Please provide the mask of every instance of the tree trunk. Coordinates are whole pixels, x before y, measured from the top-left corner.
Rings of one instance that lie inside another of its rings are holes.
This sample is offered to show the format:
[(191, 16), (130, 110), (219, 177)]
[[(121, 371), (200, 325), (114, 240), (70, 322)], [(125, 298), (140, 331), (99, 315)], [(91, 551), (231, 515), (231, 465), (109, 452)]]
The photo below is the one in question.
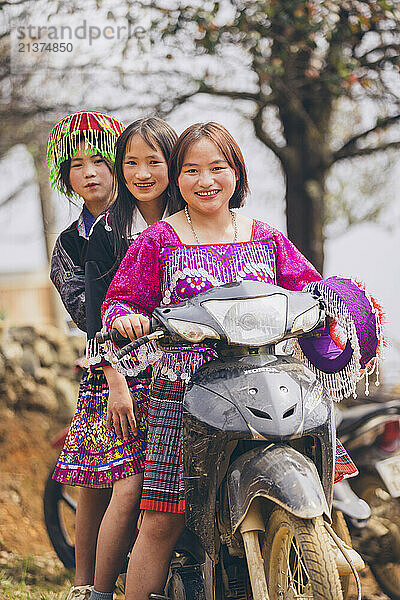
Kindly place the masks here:
[(324, 220), (323, 207), (323, 185), (321, 181), (313, 180), (306, 180), (302, 174), (288, 168), (286, 175), (286, 216), (288, 237), (308, 259), (315, 267), (319, 273), (323, 274), (324, 262), (324, 241), (323, 224)]
[(43, 229), (43, 233), (45, 241), (47, 258), (48, 262), (50, 262), (56, 236), (56, 228), (55, 213), (53, 204), (51, 191), (48, 178), (48, 170), (42, 154), (30, 149), (33, 157), (36, 173), (40, 199)]
[[(324, 186), (326, 155), (326, 150), (319, 135), (322, 127), (306, 122), (304, 118), (299, 118), (291, 108), (290, 99), (281, 109), (280, 113), (287, 142), (286, 157), (284, 168), (286, 175), (286, 213), (288, 237), (308, 259), (322, 275), (324, 264)], [(325, 119), (329, 120), (329, 112), (327, 109)]]
[[(43, 233), (45, 242), (47, 259), (49, 265), (57, 235), (55, 212), (52, 199), (52, 195), (48, 177), (48, 170), (44, 160), (42, 148), (32, 147), (28, 147), (33, 157), (39, 191), (41, 207)], [(62, 307), (58, 294), (54, 286), (51, 284), (50, 291), (51, 307), (53, 324), (65, 330), (65, 312)]]

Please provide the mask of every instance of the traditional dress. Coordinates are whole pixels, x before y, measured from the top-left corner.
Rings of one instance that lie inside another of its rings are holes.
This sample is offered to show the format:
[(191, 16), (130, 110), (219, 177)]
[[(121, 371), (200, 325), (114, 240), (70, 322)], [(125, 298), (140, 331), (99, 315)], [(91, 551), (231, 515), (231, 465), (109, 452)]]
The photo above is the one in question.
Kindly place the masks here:
[[(302, 290), (306, 285), (321, 281), (321, 276), (300, 252), (282, 234), (265, 223), (254, 221), (250, 241), (226, 244), (184, 245), (173, 228), (167, 222), (159, 222), (144, 232), (129, 249), (108, 291), (102, 310), (105, 327), (110, 328), (115, 318), (133, 312), (149, 316), (157, 306), (175, 304), (210, 288), (240, 279), (255, 280), (276, 284), (290, 290)], [(182, 444), (182, 412), (185, 387), (192, 373), (207, 361), (215, 357), (214, 352), (204, 344), (189, 349), (175, 348), (168, 352), (158, 353), (152, 349), (146, 353), (138, 352), (133, 370), (147, 365), (151, 353), (153, 361), (158, 359), (154, 368), (148, 419), (148, 437), (141, 508), (179, 513), (185, 510)], [(355, 466), (339, 442), (335, 472), (337, 480), (358, 472)], [(129, 368), (129, 361), (123, 362), (117, 367), (123, 371)]]
[(138, 429), (137, 436), (131, 434), (127, 440), (120, 440), (115, 433), (106, 427), (108, 397), (109, 391), (106, 378), (101, 367), (109, 363), (94, 339), (95, 333), (101, 329), (100, 309), (110, 282), (116, 270), (112, 228), (107, 213), (97, 219), (88, 238), (83, 259), (83, 270), (85, 274), (85, 311), (88, 342), (86, 355), (89, 365), (89, 370), (82, 380), (77, 406), (64, 446), (55, 468), (53, 478), (62, 483), (92, 487), (110, 487), (115, 481), (143, 471), (146, 442), (147, 415), (150, 377), (150, 372), (141, 373), (141, 377), (127, 377), (128, 386), (134, 402)]
[[(137, 436), (131, 434), (128, 440), (121, 441), (106, 426), (108, 395), (108, 385), (102, 369), (96, 368), (108, 364), (104, 357), (88, 351), (88, 361), (91, 367), (83, 373), (80, 385), (77, 407), (62, 451), (55, 468), (53, 478), (61, 483), (99, 488), (112, 486), (114, 481), (143, 471), (146, 440), (146, 421), (148, 401), (149, 375), (140, 378), (126, 378), (135, 405), (138, 430)], [(117, 266), (114, 252), (113, 233), (108, 221), (108, 215), (102, 215), (96, 221), (85, 205), (80, 217), (58, 237), (52, 257), (50, 276), (67, 310), (78, 327), (88, 334), (88, 347), (94, 350), (94, 334), (101, 329), (100, 308)], [(48, 161), (51, 184), (63, 192), (58, 176), (61, 163), (75, 155), (82, 140), (89, 149), (113, 161), (115, 141), (124, 128), (120, 122), (105, 114), (82, 111), (68, 116), (56, 124), (50, 136), (48, 146)], [(135, 235), (148, 226), (140, 218), (137, 222), (139, 229)]]

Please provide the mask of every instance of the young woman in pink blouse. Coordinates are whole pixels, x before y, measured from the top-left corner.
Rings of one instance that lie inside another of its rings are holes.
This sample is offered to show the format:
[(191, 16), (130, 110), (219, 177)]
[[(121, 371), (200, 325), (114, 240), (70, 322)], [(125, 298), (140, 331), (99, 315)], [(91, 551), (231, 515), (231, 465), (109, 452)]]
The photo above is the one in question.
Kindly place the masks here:
[[(103, 321), (107, 328), (113, 327), (132, 340), (149, 332), (149, 320), (155, 307), (180, 302), (210, 288), (242, 278), (274, 283), (290, 290), (299, 290), (322, 279), (318, 272), (285, 236), (265, 223), (252, 219), (231, 210), (242, 206), (248, 191), (247, 174), (241, 151), (228, 131), (218, 123), (194, 124), (182, 133), (171, 152), (169, 171), (172, 198), (178, 204), (184, 200), (185, 208), (147, 229), (131, 246), (110, 287), (102, 309)], [(151, 593), (162, 594), (173, 548), (183, 529), (185, 507), (182, 446), (182, 410), (185, 387), (192, 373), (205, 362), (214, 358), (213, 351), (202, 344), (189, 349), (175, 348), (173, 352), (164, 352), (155, 365), (149, 410), (146, 459), (141, 507), (145, 512), (139, 534), (132, 553), (127, 577), (126, 600), (146, 600)], [(357, 472), (355, 467), (341, 446), (341, 458), (336, 467), (336, 480)], [(147, 360), (138, 356), (136, 366), (142, 359), (145, 365)]]

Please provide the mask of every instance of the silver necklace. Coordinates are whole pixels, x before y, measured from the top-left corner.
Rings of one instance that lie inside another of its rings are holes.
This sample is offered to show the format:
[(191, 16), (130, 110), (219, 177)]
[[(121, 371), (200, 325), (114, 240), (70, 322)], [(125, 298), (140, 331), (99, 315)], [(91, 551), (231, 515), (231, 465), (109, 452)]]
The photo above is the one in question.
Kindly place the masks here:
[[(188, 223), (191, 229), (197, 245), (200, 245), (200, 242), (191, 220), (187, 204), (184, 209), (184, 212)], [(237, 242), (238, 234), (238, 230), (237, 223), (236, 214), (234, 211), (230, 210), (231, 215), (232, 219), (232, 224), (234, 231), (234, 236), (233, 243)]]

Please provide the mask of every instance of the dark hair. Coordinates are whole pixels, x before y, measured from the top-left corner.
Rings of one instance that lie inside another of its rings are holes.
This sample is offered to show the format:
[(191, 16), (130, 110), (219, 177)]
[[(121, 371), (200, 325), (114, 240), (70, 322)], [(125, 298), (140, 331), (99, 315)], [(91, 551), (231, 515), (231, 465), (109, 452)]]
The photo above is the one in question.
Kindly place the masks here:
[(235, 190), (229, 202), (229, 208), (237, 208), (242, 207), (249, 190), (246, 168), (240, 148), (229, 132), (220, 124), (213, 122), (206, 123), (197, 123), (190, 126), (180, 135), (172, 150), (169, 162), (169, 173), (171, 204), (171, 208), (175, 210), (179, 210), (181, 206), (186, 204), (180, 192), (178, 184), (178, 180), (186, 154), (192, 145), (203, 138), (207, 138), (218, 147), (230, 166), (235, 171), (237, 178)]
[[(114, 232), (115, 248), (117, 263), (121, 261), (129, 245), (129, 237), (133, 221), (134, 211), (137, 201), (127, 186), (123, 171), (123, 162), (127, 146), (134, 135), (139, 134), (152, 149), (156, 150), (156, 144), (160, 148), (167, 163), (172, 149), (177, 139), (177, 135), (173, 128), (160, 118), (154, 116), (139, 119), (130, 124), (118, 138), (115, 149), (114, 182), (114, 192), (112, 197), (115, 198), (110, 209), (110, 217)], [(183, 203), (176, 211), (171, 211), (169, 185), (165, 191), (166, 207), (170, 214), (183, 208)]]
[[(57, 176), (57, 185), (62, 188), (63, 193), (67, 196), (70, 201), (75, 204), (74, 200), (77, 196), (72, 187), (70, 181), (70, 176), (71, 158), (68, 158), (60, 164)], [(108, 167), (111, 173), (113, 172), (113, 164), (111, 160), (99, 154), (104, 161)], [(83, 136), (79, 142), (84, 141)]]

